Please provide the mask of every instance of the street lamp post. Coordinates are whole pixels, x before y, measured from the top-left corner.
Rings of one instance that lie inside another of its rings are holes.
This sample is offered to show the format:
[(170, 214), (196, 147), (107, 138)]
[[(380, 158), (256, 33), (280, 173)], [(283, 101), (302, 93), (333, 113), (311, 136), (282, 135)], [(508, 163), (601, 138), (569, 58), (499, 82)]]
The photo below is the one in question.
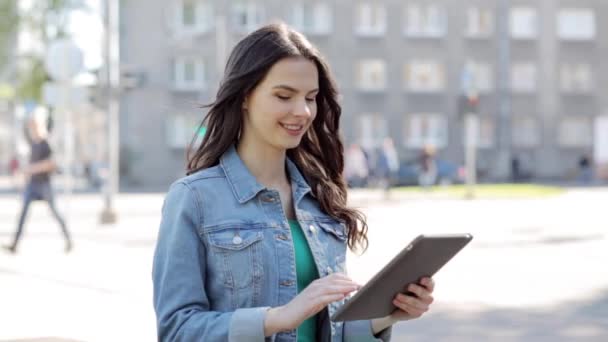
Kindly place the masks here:
[(107, 109), (108, 113), (107, 131), (108, 139), (108, 177), (105, 183), (105, 195), (104, 208), (101, 214), (100, 221), (104, 224), (111, 224), (117, 222), (117, 216), (114, 205), (114, 197), (118, 193), (119, 183), (119, 99), (120, 67), (119, 12), (119, 0), (106, 0), (105, 5), (105, 22), (106, 26), (105, 35), (105, 56), (107, 72), (108, 101), (108, 105)]
[(478, 115), (479, 97), (477, 87), (474, 67), (472, 62), (467, 62), (462, 71), (462, 86), (465, 99), (465, 104), (462, 109), (464, 116), (464, 137), (466, 176), (466, 190), (465, 197), (472, 200), (475, 196), (477, 154), (477, 150), (479, 130), (479, 120)]
[(496, 18), (497, 18), (498, 34), (499, 43), (498, 50), (498, 73), (499, 83), (498, 81), (499, 123), (499, 142), (498, 140), (500, 167), (504, 177), (507, 178), (510, 172), (509, 166), (512, 158), (511, 143), (511, 115), (510, 70), (510, 16), (510, 0), (500, 0)]

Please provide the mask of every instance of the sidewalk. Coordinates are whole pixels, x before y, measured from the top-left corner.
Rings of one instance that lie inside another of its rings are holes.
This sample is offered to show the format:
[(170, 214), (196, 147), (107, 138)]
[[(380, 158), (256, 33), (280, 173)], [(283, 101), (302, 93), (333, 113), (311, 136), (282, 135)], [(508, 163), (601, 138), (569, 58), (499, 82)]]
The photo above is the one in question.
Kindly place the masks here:
[[(364, 282), (417, 234), (471, 232), (475, 237), (472, 243), (437, 275), (436, 302), (429, 313), (421, 319), (396, 325), (393, 341), (608, 341), (608, 279), (602, 271), (608, 259), (608, 233), (604, 214), (608, 191), (581, 189), (551, 199), (499, 200), (460, 200), (399, 197), (396, 201), (380, 201), (381, 192), (352, 192), (352, 203), (363, 207), (369, 222), (370, 249), (361, 257), (348, 255), (349, 274), (357, 281)], [(19, 256), (0, 254), (0, 341), (156, 341), (155, 326), (151, 300), (151, 261), (163, 198), (163, 194), (122, 194), (115, 199), (120, 221), (115, 225), (101, 226), (98, 221), (103, 202), (101, 195), (77, 194), (68, 202), (59, 197), (62, 211), (68, 210), (68, 219), (76, 241), (75, 251), (67, 256), (62, 252), (63, 244), (56, 224), (49, 219), (47, 208), (37, 203), (33, 206)], [(10, 238), (20, 205), (18, 196), (0, 194), (0, 239), (4, 242)]]

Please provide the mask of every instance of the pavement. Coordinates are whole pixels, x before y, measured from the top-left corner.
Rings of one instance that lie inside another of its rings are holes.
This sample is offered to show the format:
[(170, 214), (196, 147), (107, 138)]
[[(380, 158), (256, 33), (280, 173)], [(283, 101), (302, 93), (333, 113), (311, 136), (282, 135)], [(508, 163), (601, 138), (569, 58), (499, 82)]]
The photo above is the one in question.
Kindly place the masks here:
[[(608, 260), (608, 222), (604, 209), (608, 199), (608, 188), (572, 189), (560, 196), (538, 199), (481, 199), (470, 201), (435, 197), (423, 194), (410, 195), (394, 194), (387, 201), (380, 192), (365, 190), (351, 192), (352, 205), (360, 207), (368, 216), (370, 247), (361, 257), (350, 253), (347, 263), (350, 275), (362, 284), (418, 234), (468, 232), (474, 234), (474, 240), (436, 275), (435, 301), (429, 313), (417, 320), (400, 323), (394, 327), (393, 341), (608, 341), (608, 278), (605, 271)], [(151, 261), (163, 198), (162, 194), (121, 194), (115, 200), (119, 221), (113, 225), (98, 224), (103, 202), (101, 195), (89, 193), (57, 198), (61, 208), (66, 215), (76, 243), (73, 253), (65, 255), (59, 228), (41, 203), (33, 204), (19, 255), (0, 254), (0, 341), (156, 341), (151, 282)], [(19, 196), (3, 193), (0, 197), (0, 242), (9, 242), (20, 207)]]

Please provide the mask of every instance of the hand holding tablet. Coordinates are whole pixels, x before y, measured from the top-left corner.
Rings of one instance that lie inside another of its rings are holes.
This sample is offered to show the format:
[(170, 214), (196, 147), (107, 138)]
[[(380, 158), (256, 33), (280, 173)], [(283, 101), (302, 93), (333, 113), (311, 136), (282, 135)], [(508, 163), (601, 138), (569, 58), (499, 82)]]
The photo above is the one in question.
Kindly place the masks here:
[[(434, 284), (430, 278), (463, 248), (473, 239), (471, 234), (459, 234), (457, 235), (420, 235), (415, 239), (394, 258), (351, 298), (332, 315), (331, 320), (336, 321), (346, 321), (379, 318), (389, 316), (398, 308), (403, 309), (402, 304), (423, 306), (425, 302), (424, 296), (428, 296), (428, 291), (432, 292)], [(423, 297), (416, 301), (397, 295), (408, 291), (414, 295)], [(408, 314), (403, 310), (403, 315)]]

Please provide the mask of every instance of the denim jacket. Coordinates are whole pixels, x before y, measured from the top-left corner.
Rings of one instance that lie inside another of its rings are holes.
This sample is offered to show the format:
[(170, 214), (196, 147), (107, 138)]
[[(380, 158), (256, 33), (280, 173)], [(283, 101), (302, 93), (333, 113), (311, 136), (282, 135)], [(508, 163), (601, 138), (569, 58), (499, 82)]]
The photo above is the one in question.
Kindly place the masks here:
[[(258, 183), (239, 157), (233, 146), (221, 158), (219, 165), (197, 172), (174, 183), (165, 198), (153, 265), (154, 305), (157, 319), (158, 339), (162, 341), (232, 341), (236, 342), (257, 341), (296, 341), (296, 330), (278, 333), (269, 338), (264, 337), (264, 320), (267, 309), (286, 304), (297, 295), (297, 287), (294, 248), (289, 226), (277, 191), (267, 189)], [(309, 186), (293, 162), (287, 159), (287, 169), (290, 176), (295, 213), (308, 241), (320, 276), (326, 276), (333, 272), (345, 272), (346, 238), (345, 225), (323, 213)], [(391, 329), (386, 329), (376, 339), (373, 335), (370, 321), (333, 322), (328, 319), (342, 303), (331, 304), (318, 315), (318, 341), (389, 341)]]

